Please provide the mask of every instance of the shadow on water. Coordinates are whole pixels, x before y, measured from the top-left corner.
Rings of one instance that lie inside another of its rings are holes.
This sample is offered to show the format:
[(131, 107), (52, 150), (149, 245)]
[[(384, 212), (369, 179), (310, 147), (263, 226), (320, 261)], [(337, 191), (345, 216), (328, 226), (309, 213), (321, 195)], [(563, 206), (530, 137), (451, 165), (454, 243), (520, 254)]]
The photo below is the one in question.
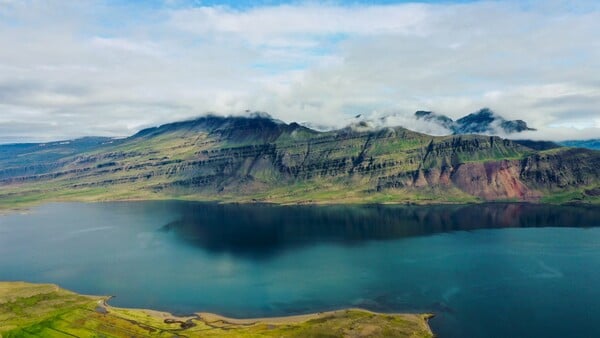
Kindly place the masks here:
[(548, 227), (592, 227), (599, 226), (600, 208), (581, 206), (563, 206), (508, 203), (504, 204), (409, 206), (368, 205), (364, 206), (281, 206), (259, 205), (225, 205), (202, 203), (180, 203), (175, 206), (180, 218), (163, 226), (161, 230), (175, 234), (177, 239), (185, 243), (214, 253), (227, 253), (251, 259), (268, 258), (288, 249), (326, 242), (347, 245), (359, 245), (371, 240), (385, 240), (428, 235), (445, 232), (501, 228)]

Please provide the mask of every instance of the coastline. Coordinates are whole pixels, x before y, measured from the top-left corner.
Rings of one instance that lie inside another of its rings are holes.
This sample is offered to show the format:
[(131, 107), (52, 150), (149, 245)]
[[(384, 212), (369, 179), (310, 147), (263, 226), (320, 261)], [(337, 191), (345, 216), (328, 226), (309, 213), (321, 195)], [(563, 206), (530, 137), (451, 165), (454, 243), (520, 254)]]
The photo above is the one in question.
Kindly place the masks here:
[(268, 200), (226, 198), (199, 198), (198, 196), (174, 197), (157, 196), (151, 198), (145, 197), (111, 198), (54, 198), (34, 200), (26, 202), (4, 203), (0, 195), (0, 216), (17, 213), (28, 214), (31, 209), (41, 205), (52, 203), (100, 203), (123, 202), (141, 202), (158, 201), (165, 202), (176, 201), (205, 203), (228, 204), (255, 205), (290, 206), (324, 206), (347, 205), (363, 206), (372, 205), (425, 206), (438, 205), (474, 205), (499, 203), (518, 204), (551, 205), (599, 206), (600, 206), (600, 199), (591, 201), (571, 201), (559, 202), (536, 200), (482, 200), (464, 201), (442, 200), (409, 200), (387, 201), (374, 201), (367, 199), (339, 199), (286, 201)]
[(170, 313), (148, 309), (119, 308), (109, 305), (110, 296), (99, 296), (81, 295), (61, 288), (53, 284), (36, 284), (24, 282), (0, 282), (0, 337), (24, 336), (78, 336), (99, 335), (107, 337), (153, 336), (160, 337), (168, 337), (184, 335), (188, 337), (299, 337), (325, 335), (335, 337), (351, 336), (356, 337), (435, 337), (428, 323), (433, 314), (405, 314), (379, 313), (353, 308), (291, 316), (241, 319), (228, 317), (212, 313), (199, 312), (189, 316), (175, 316)]
[(347, 205), (450, 205), (496, 203), (502, 203), (508, 202), (521, 203), (533, 203), (544, 204), (543, 202), (502, 200), (494, 201), (477, 200), (469, 201), (437, 200), (433, 200), (429, 199), (425, 200), (395, 200), (380, 201), (369, 199), (359, 198), (337, 199), (329, 199), (317, 200), (311, 199), (305, 200), (301, 199), (290, 201), (247, 198), (232, 197), (226, 196), (219, 198), (212, 198), (201, 196), (166, 196), (114, 198), (96, 198), (93, 196), (86, 198), (43, 198), (32, 200), (25, 202), (11, 202), (7, 203), (2, 200), (2, 196), (0, 194), (0, 215), (8, 213), (19, 212), (27, 212), (33, 207), (49, 203), (97, 203), (120, 202), (177, 201), (209, 203), (228, 204), (262, 205), (285, 206), (312, 205), (316, 206)]
[(249, 318), (244, 319), (228, 317), (217, 314), (205, 312), (201, 312), (195, 313), (203, 320), (212, 322), (219, 321), (227, 324), (242, 325), (253, 325), (261, 323), (270, 324), (287, 324), (324, 318), (343, 315), (351, 311), (363, 312), (364, 313), (376, 316), (396, 316), (413, 317), (416, 319), (424, 319), (426, 322), (435, 316), (428, 313), (422, 314), (400, 313), (385, 313), (375, 312), (360, 308), (344, 308), (342, 309), (297, 315), (269, 317)]

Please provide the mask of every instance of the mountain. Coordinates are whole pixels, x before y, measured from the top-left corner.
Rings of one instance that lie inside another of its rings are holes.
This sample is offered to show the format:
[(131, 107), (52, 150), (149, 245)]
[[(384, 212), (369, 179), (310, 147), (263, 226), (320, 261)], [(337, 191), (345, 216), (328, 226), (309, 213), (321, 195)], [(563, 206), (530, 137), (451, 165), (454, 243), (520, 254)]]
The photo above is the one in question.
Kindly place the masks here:
[(28, 166), (36, 166), (41, 167), (54, 165), (57, 160), (72, 155), (100, 148), (106, 145), (119, 143), (121, 140), (105, 137), (86, 137), (78, 139), (40, 143), (28, 143), (6, 144), (0, 145), (0, 171), (13, 167)]
[(591, 139), (589, 140), (572, 140), (560, 142), (560, 144), (568, 147), (585, 148), (589, 149), (600, 150), (600, 139)]
[(454, 121), (447, 116), (428, 111), (416, 111), (415, 118), (433, 123), (451, 131), (454, 135), (463, 134), (489, 134), (491, 135), (501, 133), (506, 134), (519, 133), (525, 131), (531, 131), (536, 130), (528, 127), (526, 122), (522, 120), (506, 120), (502, 117), (498, 115), (488, 108), (484, 108), (476, 112), (468, 115)]
[(453, 130), (455, 127), (455, 122), (450, 118), (444, 115), (439, 115), (430, 111), (415, 111), (415, 118), (435, 123), (449, 130)]
[(128, 138), (116, 140), (100, 139), (85, 145), (77, 141), (60, 146), (34, 145), (0, 145), (0, 207), (12, 207), (44, 200), (59, 200), (186, 199), (249, 202), (298, 203), (413, 203), (498, 201), (496, 200), (567, 202), (572, 201), (596, 203), (600, 201), (600, 152), (586, 149), (558, 147), (542, 147), (537, 151), (534, 146), (490, 136), (474, 135), (430, 136), (398, 127), (377, 129), (351, 127), (322, 133), (295, 123), (286, 124), (262, 114), (248, 117), (207, 116), (146, 129)]

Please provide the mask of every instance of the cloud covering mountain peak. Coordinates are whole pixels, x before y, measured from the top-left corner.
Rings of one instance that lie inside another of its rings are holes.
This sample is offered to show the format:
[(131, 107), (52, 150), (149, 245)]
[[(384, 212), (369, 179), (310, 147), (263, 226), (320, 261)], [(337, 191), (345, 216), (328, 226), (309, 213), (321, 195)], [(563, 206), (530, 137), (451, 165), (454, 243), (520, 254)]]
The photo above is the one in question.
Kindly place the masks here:
[(528, 127), (527, 123), (522, 120), (507, 120), (497, 114), (488, 108), (483, 108), (478, 111), (467, 115), (455, 121), (444, 115), (437, 114), (433, 112), (423, 111), (417, 111), (415, 114), (416, 119), (420, 119), (437, 124), (447, 129), (453, 134), (484, 134), (495, 135), (502, 134), (506, 135), (510, 134), (519, 133), (525, 131), (535, 131), (536, 129)]
[(358, 114), (348, 121), (348, 127), (359, 130), (401, 126), (411, 130), (431, 135), (441, 136), (446, 135), (472, 134), (493, 135), (505, 137), (511, 137), (524, 132), (535, 132), (536, 129), (529, 127), (526, 121), (520, 120), (508, 120), (506, 119), (489, 108), (484, 108), (455, 120), (445, 115), (431, 111), (421, 110), (416, 111), (414, 114), (394, 113), (381, 114), (376, 112), (372, 114)]

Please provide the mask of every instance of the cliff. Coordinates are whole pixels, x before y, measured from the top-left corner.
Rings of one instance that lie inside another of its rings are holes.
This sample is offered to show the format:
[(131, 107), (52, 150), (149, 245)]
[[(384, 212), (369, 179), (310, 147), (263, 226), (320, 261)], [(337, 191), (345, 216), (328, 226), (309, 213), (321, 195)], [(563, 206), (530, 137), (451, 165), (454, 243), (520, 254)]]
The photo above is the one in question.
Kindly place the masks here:
[(600, 183), (600, 151), (559, 147), (545, 150), (535, 150), (533, 143), (515, 142), (492, 136), (462, 135), (436, 137), (418, 133), (399, 127), (374, 130), (357, 126), (326, 132), (319, 132), (294, 123), (287, 124), (262, 115), (249, 117), (228, 117), (208, 116), (146, 129), (128, 138), (119, 140), (91, 139), (81, 144), (74, 140), (65, 151), (65, 145), (0, 146), (0, 200), (5, 204), (42, 200), (91, 200), (177, 198), (231, 201), (259, 201), (280, 203), (391, 202), (468, 202), (506, 200), (570, 202), (597, 202)]

